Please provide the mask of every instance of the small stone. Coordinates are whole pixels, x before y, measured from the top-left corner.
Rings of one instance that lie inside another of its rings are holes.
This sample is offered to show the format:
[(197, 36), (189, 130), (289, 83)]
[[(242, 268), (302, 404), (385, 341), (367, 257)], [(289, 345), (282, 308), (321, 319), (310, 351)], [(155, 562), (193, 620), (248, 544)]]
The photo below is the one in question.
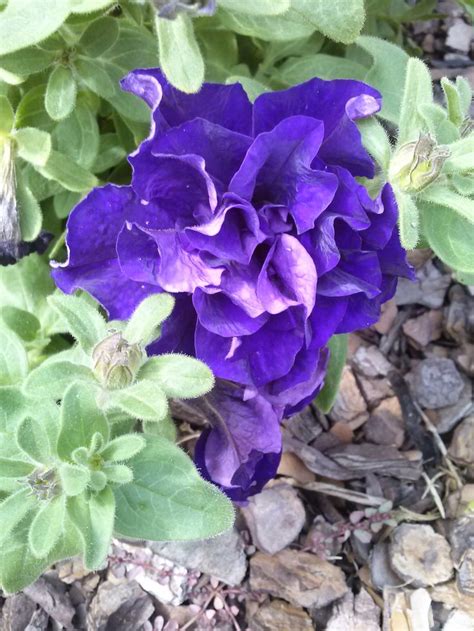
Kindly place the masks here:
[(392, 368), (390, 363), (377, 347), (373, 346), (366, 347), (361, 345), (352, 358), (352, 363), (357, 372), (369, 378), (378, 377), (385, 377)]
[(467, 293), (464, 288), (459, 285), (455, 285), (448, 291), (449, 303), (444, 309), (445, 317), (444, 327), (448, 336), (460, 344), (464, 344), (474, 338), (474, 298)]
[(391, 397), (381, 402), (372, 412), (367, 422), (364, 426), (364, 433), (367, 440), (376, 444), (385, 445), (393, 445), (398, 448), (402, 446), (404, 441), (404, 422), (402, 417), (402, 413), (399, 401), (397, 397)]
[(451, 612), (442, 629), (442, 631), (474, 631), (474, 621), (472, 617), (468, 614), (464, 612), (460, 611)]
[(358, 595), (354, 597), (352, 592), (347, 593), (341, 600), (334, 605), (334, 609), (326, 627), (326, 631), (380, 631), (380, 610), (366, 590), (362, 588)]
[(455, 567), (459, 567), (465, 554), (471, 549), (474, 549), (474, 515), (471, 514), (461, 517), (450, 523), (448, 538), (451, 545), (451, 554)]
[(464, 382), (453, 361), (445, 358), (431, 357), (420, 362), (413, 371), (412, 387), (416, 398), (422, 407), (432, 409), (436, 409), (455, 404), (464, 388)]
[(453, 435), (449, 449), (450, 456), (457, 462), (461, 464), (472, 465), (474, 464), (474, 414), (464, 419), (456, 428)]
[(376, 324), (373, 325), (373, 327), (378, 333), (382, 335), (386, 335), (391, 329), (395, 321), (398, 311), (397, 305), (393, 299), (382, 305), (381, 316)]
[(460, 592), (458, 587), (455, 581), (450, 581), (452, 582), (437, 585), (430, 589), (430, 595), (433, 601), (443, 603), (449, 608), (459, 610), (465, 612), (474, 619), (474, 597)]
[(394, 587), (400, 584), (400, 578), (393, 570), (390, 564), (390, 549), (388, 543), (380, 542), (373, 547), (371, 552), (369, 565), (372, 584), (373, 584), (375, 588), (381, 591), (388, 587)]
[(471, 549), (467, 550), (458, 571), (457, 578), (457, 583), (461, 592), (474, 597), (474, 548)]
[(36, 609), (36, 604), (22, 592), (8, 597), (4, 602), (1, 610), (0, 627), (1, 631), (24, 631), (28, 625)]
[(367, 404), (370, 409), (374, 408), (383, 400), (394, 395), (394, 392), (388, 379), (384, 377), (382, 378), (366, 378), (362, 376), (358, 376), (358, 381), (360, 389)]
[(415, 318), (409, 319), (403, 326), (403, 331), (408, 338), (414, 343), (417, 348), (425, 348), (430, 342), (438, 340), (441, 337), (443, 316), (441, 310), (430, 310)]
[(401, 278), (398, 283), (395, 298), (396, 304), (399, 306), (410, 304), (420, 304), (432, 309), (438, 309), (443, 305), (447, 289), (451, 282), (451, 274), (442, 274), (435, 266), (431, 260), (430, 260), (417, 271), (417, 280), (413, 282), (407, 279)]
[(135, 581), (124, 581), (120, 583), (114, 583), (107, 581), (100, 585), (96, 594), (90, 605), (87, 618), (88, 628), (97, 631), (138, 631), (152, 615), (155, 609), (152, 599), (143, 591)]
[(342, 570), (336, 566), (310, 553), (287, 549), (272, 556), (257, 552), (250, 561), (250, 586), (252, 590), (261, 591), (286, 600), (295, 606), (306, 607), (323, 607), (342, 597), (348, 590)]
[(431, 33), (427, 33), (429, 34), (426, 34), (422, 42), (422, 47), (425, 52), (429, 53), (433, 53), (435, 50), (435, 38), (433, 34)]
[(470, 49), (471, 41), (473, 37), (473, 27), (460, 19), (456, 19), (453, 25), (448, 29), (448, 33), (445, 45), (455, 50), (461, 51), (468, 53)]
[(341, 381), (334, 405), (330, 413), (331, 419), (335, 422), (339, 421), (349, 423), (361, 421), (359, 425), (367, 420), (368, 415), (365, 401), (359, 389), (353, 373), (350, 367), (346, 365), (343, 370)]
[(313, 627), (311, 619), (303, 609), (295, 607), (281, 600), (275, 600), (260, 607), (257, 612), (249, 622), (249, 629), (252, 631), (288, 631), (292, 629), (295, 631), (312, 631)]
[(252, 540), (259, 550), (273, 555), (291, 544), (299, 535), (305, 523), (306, 516), (304, 507), (296, 491), (289, 484), (277, 484), (269, 488), (265, 489), (259, 494), (251, 498), (248, 505), (242, 509), (243, 514), (252, 536)]
[(409, 581), (413, 587), (423, 587), (435, 585), (449, 580), (453, 573), (453, 565), (450, 555), (450, 546), (444, 537), (436, 533), (431, 526), (414, 524), (403, 524), (394, 529), (392, 536), (392, 542), (390, 546), (391, 562), (392, 567), (404, 580)]
[(443, 434), (452, 430), (457, 424), (461, 420), (470, 414), (474, 409), (472, 401), (472, 383), (469, 379), (464, 379), (464, 387), (455, 404), (439, 408), (435, 410), (427, 410), (427, 414), (437, 429), (438, 433)]
[(190, 569), (196, 569), (204, 573), (208, 574), (229, 585), (240, 585), (247, 571), (247, 560), (244, 550), (244, 544), (238, 532), (234, 529), (219, 536), (206, 540), (183, 542), (150, 542), (149, 547), (158, 554), (170, 560), (180, 564)]

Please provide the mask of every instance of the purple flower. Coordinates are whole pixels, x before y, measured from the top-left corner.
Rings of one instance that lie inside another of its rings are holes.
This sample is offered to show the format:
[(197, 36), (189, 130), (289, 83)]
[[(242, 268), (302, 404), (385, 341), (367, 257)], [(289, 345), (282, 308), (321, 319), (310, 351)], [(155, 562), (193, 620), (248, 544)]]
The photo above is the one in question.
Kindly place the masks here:
[[(187, 95), (171, 87), (158, 70), (136, 70), (122, 82), (125, 89), (142, 97), (154, 112), (151, 134), (130, 158), (133, 174), (131, 187), (109, 185), (93, 191), (73, 211), (68, 221), (68, 261), (53, 272), (57, 285), (67, 293), (81, 287), (96, 297), (114, 318), (126, 318), (145, 295), (163, 290), (177, 295), (176, 309), (150, 352), (180, 351), (195, 355), (207, 363), (219, 378), (241, 385), (238, 396), (222, 389), (215, 396), (228, 430), (211, 418), (212, 429), (201, 441), (198, 451), (201, 470), (236, 497), (257, 491), (274, 471), (279, 447), (275, 439), (275, 418), (291, 415), (313, 399), (323, 384), (328, 358), (327, 342), (332, 335), (351, 331), (377, 322), (382, 303), (394, 295), (397, 277), (412, 275), (397, 235), (395, 198), (388, 184), (374, 201), (355, 176), (374, 177), (374, 163), (363, 147), (354, 120), (379, 111), (380, 93), (363, 83), (349, 80), (324, 81), (315, 79), (285, 91), (262, 94), (252, 106), (241, 86), (205, 85), (198, 94)], [(258, 439), (250, 450), (252, 432)]]

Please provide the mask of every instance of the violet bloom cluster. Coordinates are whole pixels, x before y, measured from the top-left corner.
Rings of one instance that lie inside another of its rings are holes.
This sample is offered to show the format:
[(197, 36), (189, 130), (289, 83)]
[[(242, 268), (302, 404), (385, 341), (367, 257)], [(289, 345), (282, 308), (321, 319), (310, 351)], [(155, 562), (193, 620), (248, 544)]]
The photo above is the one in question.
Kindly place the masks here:
[(149, 348), (150, 353), (183, 352), (204, 360), (222, 382), (209, 399), (208, 417), (213, 427), (202, 435), (195, 454), (202, 472), (238, 501), (260, 490), (265, 482), (275, 474), (281, 449), (279, 421), (306, 406), (322, 387), (329, 357), (327, 343), (331, 336), (371, 325), (379, 318), (381, 304), (394, 294), (398, 276), (411, 276), (397, 233), (397, 207), (389, 185), (373, 200), (355, 177), (374, 177), (374, 163), (363, 147), (355, 120), (376, 113), (380, 107), (380, 93), (361, 82), (349, 80), (324, 81), (316, 79), (284, 91), (262, 94), (252, 105), (241, 86), (205, 84), (198, 94), (186, 95), (170, 86), (158, 69), (135, 70), (123, 82), (123, 88), (142, 97), (152, 110), (152, 133), (130, 157), (133, 173), (131, 186), (108, 185), (91, 192), (74, 210), (68, 219), (68, 260), (53, 271), (56, 284), (67, 293), (82, 288), (99, 300), (113, 318), (126, 318), (145, 295), (162, 290), (176, 295), (176, 307), (159, 340)]

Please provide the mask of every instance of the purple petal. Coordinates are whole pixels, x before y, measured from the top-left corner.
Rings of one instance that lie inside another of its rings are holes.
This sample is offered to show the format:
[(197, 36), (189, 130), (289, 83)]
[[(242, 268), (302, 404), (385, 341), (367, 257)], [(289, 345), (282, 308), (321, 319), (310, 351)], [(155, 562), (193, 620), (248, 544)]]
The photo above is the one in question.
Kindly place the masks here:
[(259, 492), (267, 482), (275, 476), (281, 456), (281, 433), (279, 424), (280, 418), (271, 405), (259, 395), (244, 402), (244, 390), (240, 387), (219, 382), (213, 391), (198, 404), (211, 424), (211, 429), (202, 434), (195, 449), (195, 461), (202, 475), (220, 487), (234, 501), (243, 502), (250, 496)]
[(191, 296), (187, 294), (175, 294), (175, 305), (171, 315), (161, 326), (161, 334), (160, 338), (151, 344), (147, 349), (149, 355), (155, 355), (165, 353), (183, 353), (191, 356), (195, 356), (195, 352), (194, 337), (196, 325), (196, 314), (192, 302)]

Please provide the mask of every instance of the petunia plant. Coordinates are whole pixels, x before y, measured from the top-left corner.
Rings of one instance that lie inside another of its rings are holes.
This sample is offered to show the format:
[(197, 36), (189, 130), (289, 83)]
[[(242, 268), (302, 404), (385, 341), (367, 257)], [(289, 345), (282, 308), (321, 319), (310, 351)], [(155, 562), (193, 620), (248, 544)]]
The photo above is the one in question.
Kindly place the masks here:
[[(170, 354), (147, 358), (145, 346), (160, 335), (160, 325), (171, 313), (174, 300), (167, 294), (156, 294), (141, 302), (128, 321), (106, 322), (91, 299), (85, 296), (43, 295), (52, 288), (46, 283), (30, 290), (28, 299), (43, 306), (60, 331), (70, 332), (77, 341), (73, 346), (47, 356), (28, 353), (11, 317), (1, 322), (0, 443), (0, 520), (2, 524), (0, 560), (0, 585), (5, 592), (14, 592), (29, 584), (55, 561), (81, 554), (87, 568), (97, 569), (105, 564), (112, 536), (159, 540), (178, 540), (210, 537), (226, 530), (233, 522), (233, 506), (216, 487), (204, 481), (188, 456), (174, 444), (174, 426), (168, 411), (168, 397), (193, 397), (205, 394), (213, 386), (214, 378), (206, 366), (194, 358)], [(22, 301), (25, 278), (17, 273), (18, 286), (11, 291), (10, 302), (17, 313), (29, 313), (12, 304), (28, 307)], [(6, 274), (0, 273), (0, 282), (11, 275), (12, 268), (6, 268)], [(30, 272), (28, 257), (19, 266)], [(35, 331), (42, 338), (41, 324)]]

